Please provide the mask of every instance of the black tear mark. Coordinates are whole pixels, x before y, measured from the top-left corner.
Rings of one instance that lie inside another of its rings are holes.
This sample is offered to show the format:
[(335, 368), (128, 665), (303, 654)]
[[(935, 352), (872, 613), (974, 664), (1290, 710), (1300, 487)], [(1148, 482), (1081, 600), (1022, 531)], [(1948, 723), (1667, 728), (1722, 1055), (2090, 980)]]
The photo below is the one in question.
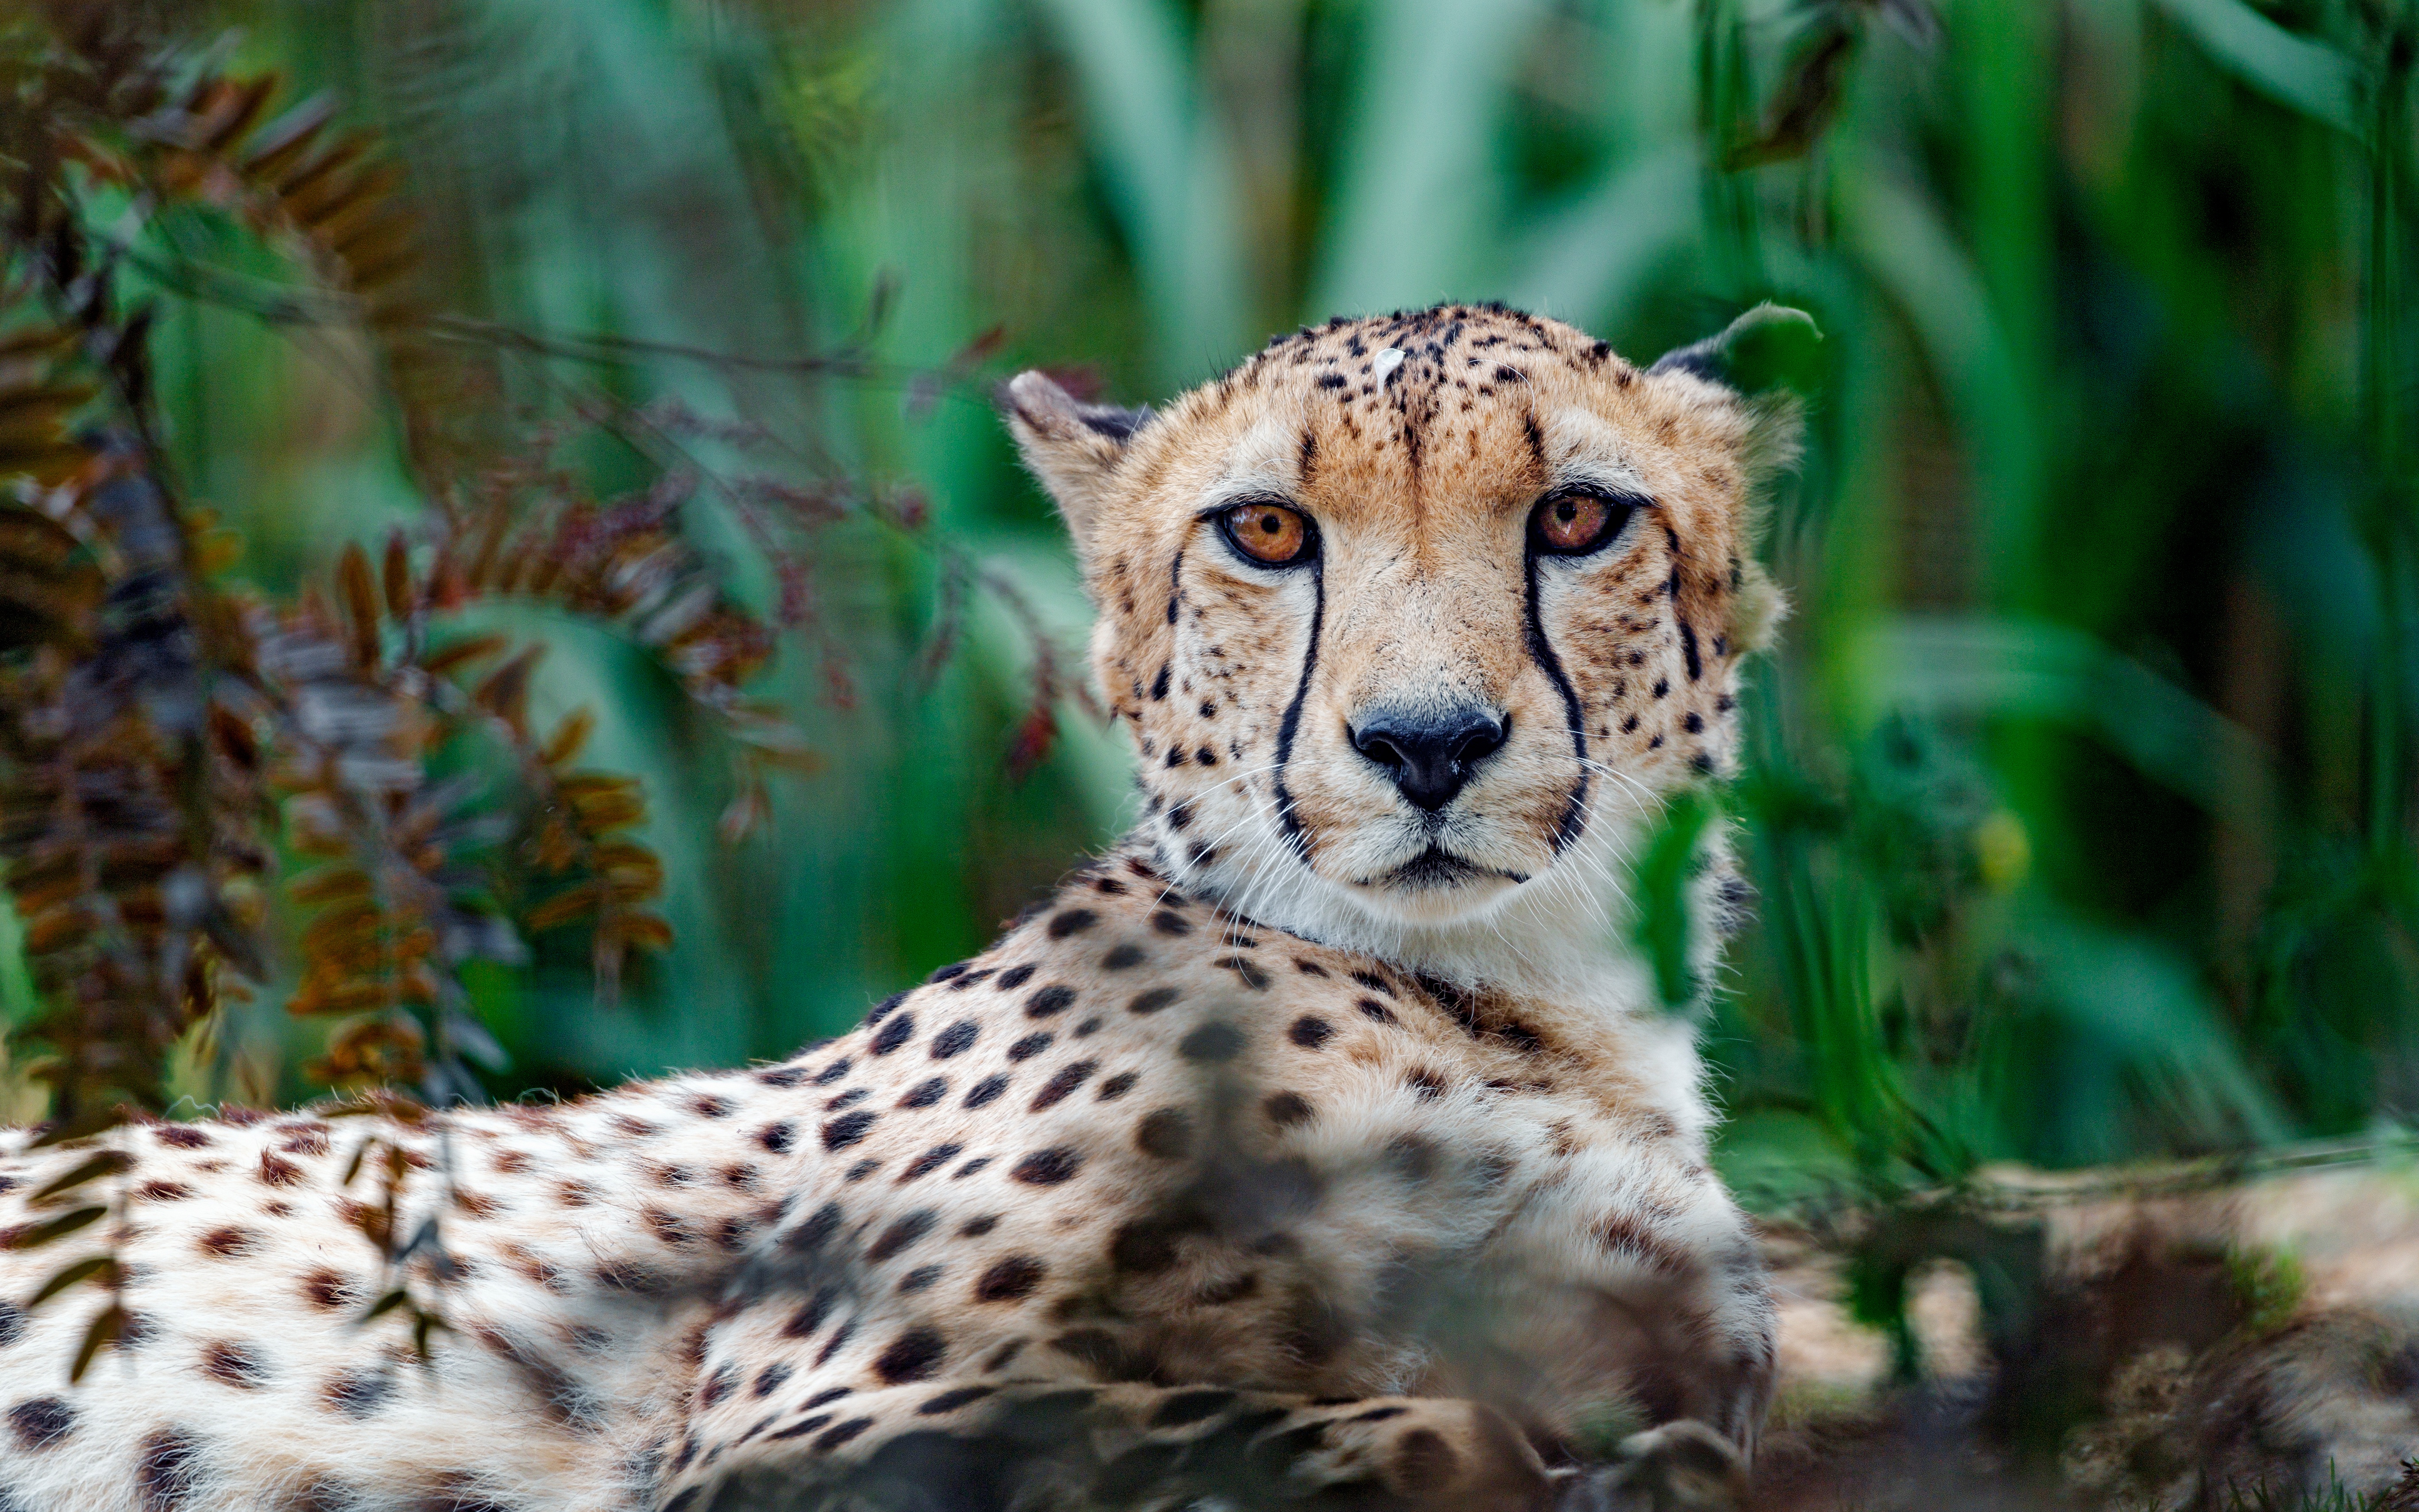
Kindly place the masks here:
[(1678, 629), (1683, 647), (1687, 675), (1691, 682), (1701, 680), (1702, 667), (1698, 640), (1691, 625), (1685, 618), (1678, 621)]
[(1180, 547), (1175, 554), (1171, 568), (1171, 585), (1166, 612), (1167, 623), (1171, 625), (1177, 625), (1181, 588), (1180, 577), (1184, 552)]
[(1323, 556), (1315, 556), (1310, 563), (1314, 595), (1314, 608), (1302, 666), (1295, 693), (1285, 713), (1276, 742), (1272, 788), (1281, 835), (1300, 861), (1306, 866), (1310, 865), (1307, 848), (1286, 781), (1287, 770), (1317, 663), (1324, 604)]
[(1169, 663), (1163, 661), (1158, 671), (1148, 695), (1153, 702), (1164, 701), (1169, 688), (1171, 671)]
[(1552, 846), (1557, 856), (1576, 841), (1584, 830), (1590, 780), (1584, 715), (1579, 701), (1543, 628), (1538, 578), (1539, 559), (1533, 551), (1527, 555), (1524, 566), (1525, 617), (1528, 648), (1532, 656), (1561, 695), (1575, 754), (1580, 764), (1579, 773), (1563, 815), (1557, 820)]

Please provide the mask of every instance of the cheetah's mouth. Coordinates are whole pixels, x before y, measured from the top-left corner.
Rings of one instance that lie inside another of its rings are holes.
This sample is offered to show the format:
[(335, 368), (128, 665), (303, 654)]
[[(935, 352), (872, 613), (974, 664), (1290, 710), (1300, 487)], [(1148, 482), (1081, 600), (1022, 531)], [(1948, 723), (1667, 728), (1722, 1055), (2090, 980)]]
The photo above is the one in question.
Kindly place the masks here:
[(1518, 885), (1528, 879), (1520, 873), (1482, 866), (1431, 842), (1423, 852), (1371, 882), (1404, 890), (1438, 890), (1454, 888), (1483, 878), (1503, 880)]

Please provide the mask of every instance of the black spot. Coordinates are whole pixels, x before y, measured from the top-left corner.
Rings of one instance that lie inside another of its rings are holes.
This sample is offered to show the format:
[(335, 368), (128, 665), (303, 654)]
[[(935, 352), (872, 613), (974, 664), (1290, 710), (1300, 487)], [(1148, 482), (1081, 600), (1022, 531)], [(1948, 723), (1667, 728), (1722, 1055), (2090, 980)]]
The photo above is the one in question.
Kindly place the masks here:
[(897, 1180), (901, 1184), (919, 1179), (962, 1153), (963, 1147), (955, 1143), (945, 1143), (929, 1149), (910, 1164)]
[(1329, 974), (1324, 968), (1314, 963), (1295, 957), (1292, 963), (1299, 973), (1315, 978), (1326, 978)]
[(1179, 936), (1189, 933), (1192, 927), (1190, 921), (1178, 913), (1165, 909), (1161, 909), (1153, 914), (1150, 920), (1153, 929), (1159, 933), (1172, 936)]
[(825, 1149), (835, 1151), (851, 1147), (862, 1140), (877, 1119), (872, 1111), (859, 1110), (848, 1113), (824, 1124), (820, 1134)]
[(1071, 908), (1059, 912), (1051, 918), (1047, 927), (1047, 934), (1054, 939), (1060, 939), (1089, 928), (1098, 921), (1098, 916), (1092, 909)]
[(1230, 1025), (1214, 1021), (1200, 1026), (1186, 1035), (1178, 1047), (1179, 1056), (1188, 1060), (1198, 1062), (1222, 1062), (1232, 1058), (1241, 1051), (1245, 1041), (1242, 1032)]
[(807, 1073), (803, 1067), (782, 1066), (755, 1072), (756, 1080), (763, 1084), (781, 1088), (794, 1087), (806, 1079)]
[(1073, 1093), (1097, 1069), (1099, 1061), (1086, 1059), (1064, 1067), (1038, 1091), (1029, 1105), (1029, 1111), (1040, 1111), (1054, 1105)]
[(1152, 683), (1149, 696), (1154, 701), (1163, 701), (1167, 695), (1170, 682), (1170, 665), (1163, 661)]
[(1128, 1071), (1111, 1077), (1102, 1083), (1096, 1094), (1096, 1100), (1102, 1102), (1114, 1101), (1131, 1089), (1139, 1081), (1139, 1072)]
[(1317, 387), (1330, 390), (1344, 388), (1350, 380), (1339, 372), (1330, 371), (1320, 375), (1315, 381)]
[(1114, 970), (1127, 969), (1142, 964), (1147, 955), (1140, 946), (1128, 942), (1115, 948), (1102, 958), (1102, 964), (1105, 969)]
[(1433, 1100), (1442, 1095), (1445, 1089), (1445, 1083), (1438, 1073), (1425, 1068), (1417, 1068), (1406, 1074), (1404, 1082), (1421, 1100)]
[(794, 1313), (781, 1330), (784, 1336), (802, 1339), (809, 1336), (818, 1330), (828, 1316), (836, 1295), (835, 1288), (827, 1287), (817, 1291)]
[(1062, 985), (1051, 985), (1039, 990), (1027, 1000), (1025, 1011), (1028, 1017), (1040, 1018), (1049, 1016), (1064, 1011), (1076, 1000), (1076, 993), (1072, 988)]
[(1072, 1038), (1077, 1039), (1086, 1038), (1098, 1032), (1102, 1026), (1102, 1020), (1097, 1016), (1090, 1016), (1080, 1022), (1072, 1032)]
[(867, 1249), (865, 1257), (870, 1262), (881, 1262), (900, 1253), (928, 1233), (938, 1221), (937, 1212), (928, 1209), (916, 1211), (898, 1219)]
[(1055, 1041), (1055, 1037), (1051, 1032), (1043, 1031), (1026, 1036), (1014, 1042), (1006, 1054), (1010, 1062), (1021, 1062), (1030, 1058), (1046, 1049)]
[(1374, 973), (1363, 970), (1355, 970), (1349, 974), (1352, 980), (1364, 987), (1390, 997), (1397, 995), (1392, 984), (1383, 978)]
[(1003, 1258), (985, 1271), (975, 1286), (974, 1296), (979, 1302), (994, 1303), (1022, 1300), (1037, 1289), (1047, 1273), (1042, 1261), (1031, 1257), (1019, 1255)]
[(854, 1394), (854, 1389), (846, 1386), (840, 1386), (825, 1389), (817, 1393), (799, 1405), (798, 1411), (809, 1412)]
[(938, 1281), (945, 1273), (945, 1267), (938, 1264), (932, 1264), (915, 1269), (902, 1277), (897, 1288), (898, 1293), (903, 1295), (916, 1293), (927, 1289)]
[(347, 1372), (331, 1379), (322, 1393), (331, 1409), (352, 1418), (365, 1417), (378, 1411), (394, 1390), (393, 1378), (383, 1372)]
[(928, 1327), (917, 1327), (906, 1331), (873, 1361), (872, 1368), (883, 1381), (893, 1385), (926, 1380), (933, 1375), (947, 1351), (946, 1340), (938, 1331)]
[(1184, 1113), (1175, 1108), (1163, 1108), (1150, 1113), (1142, 1119), (1137, 1129), (1136, 1145), (1143, 1152), (1159, 1159), (1177, 1160), (1188, 1155), (1192, 1146), (1192, 1130), (1190, 1121)]
[(972, 1109), (982, 1107), (996, 1100), (1008, 1087), (1009, 1079), (1006, 1074), (995, 1074), (977, 1083), (969, 1091), (961, 1105)]
[(1257, 964), (1241, 955), (1230, 955), (1219, 959), (1215, 964), (1219, 966), (1235, 972), (1246, 986), (1256, 991), (1265, 991), (1272, 980)]
[(995, 1229), (1002, 1217), (999, 1213), (979, 1215), (967, 1221), (958, 1231), (961, 1237), (981, 1237)]
[(256, 1389), (266, 1381), (269, 1373), (266, 1365), (254, 1350), (242, 1344), (227, 1341), (217, 1341), (204, 1346), (201, 1364), (203, 1373), (224, 1385), (244, 1390)]
[(937, 968), (926, 980), (934, 983), (945, 982), (963, 974), (972, 963), (962, 961)]
[(1071, 1179), (1083, 1164), (1084, 1157), (1077, 1151), (1063, 1146), (1028, 1153), (1009, 1172), (1012, 1179), (1027, 1184), (1046, 1186), (1060, 1184)]
[(939, 1102), (948, 1092), (948, 1083), (945, 1077), (934, 1076), (917, 1085), (902, 1097), (899, 1104), (901, 1108), (919, 1109), (931, 1106)]
[(979, 1033), (979, 1026), (973, 1020), (963, 1020), (950, 1026), (935, 1037), (931, 1049), (932, 1058), (940, 1059), (949, 1058), (964, 1051), (974, 1043)]
[(1008, 969), (1000, 973), (995, 983), (997, 989), (1004, 992), (1014, 991), (1024, 986), (1032, 977), (1036, 969), (1032, 964), (1025, 964)]
[(793, 1376), (793, 1366), (786, 1362), (776, 1362), (765, 1366), (757, 1377), (750, 1389), (754, 1397), (763, 1398), (786, 1382)]
[(145, 1512), (166, 1512), (186, 1504), (198, 1473), (199, 1446), (190, 1430), (172, 1427), (155, 1430), (144, 1440), (138, 1450), (137, 1478)]
[(1128, 1004), (1129, 1011), (1145, 1015), (1156, 1012), (1175, 1003), (1181, 995), (1175, 987), (1160, 987), (1138, 994)]
[(815, 1357), (814, 1365), (819, 1367), (824, 1365), (852, 1340), (857, 1327), (857, 1319), (853, 1317), (839, 1324)]
[(1664, 698), (1668, 695), (1670, 687), (1668, 679), (1658, 679), (1652, 690), (1652, 697), (1658, 700)]
[(6, 1348), (14, 1344), (22, 1338), (27, 1327), (26, 1314), (20, 1308), (11, 1303), (0, 1302), (0, 1348)]
[(818, 1249), (837, 1232), (844, 1219), (844, 1214), (838, 1202), (828, 1200), (812, 1214), (785, 1235), (782, 1242), (787, 1248), (803, 1253)]
[(206, 1254), (215, 1258), (231, 1258), (250, 1254), (258, 1246), (258, 1236), (251, 1231), (233, 1227), (223, 1227), (203, 1234), (197, 1242), (198, 1247)]
[[(1190, 804), (1179, 801), (1168, 809), (1166, 819), (1171, 828), (1179, 831), (1187, 827), (1191, 822), (1193, 813)], [(1175, 917), (1171, 915), (1163, 914), (1154, 917), (1155, 925), (1162, 918)], [(1183, 930), (1175, 930), (1168, 933), (1183, 933)], [(1166, 926), (1161, 925), (1163, 931)]]
[(837, 1110), (849, 1107), (864, 1100), (871, 1095), (871, 1088), (859, 1087), (844, 1092), (827, 1101), (824, 1106), (828, 1110)]
[[(886, 997), (870, 1010), (864, 1022), (869, 1026), (878, 1025), (907, 999), (909, 993), (900, 992)], [(947, 969), (951, 976), (963, 969), (963, 965)], [(936, 974), (934, 980), (942, 980), (940, 974)]]
[(917, 1415), (938, 1415), (952, 1412), (993, 1395), (997, 1388), (985, 1385), (976, 1385), (956, 1388), (939, 1395), (918, 1405)]
[(836, 1061), (813, 1077), (814, 1085), (827, 1085), (845, 1075), (851, 1068), (851, 1060), (844, 1057)]
[(965, 991), (993, 977), (996, 968), (984, 968), (966, 972), (955, 978), (948, 985), (949, 990), (955, 992)]
[(827, 1453), (845, 1444), (874, 1426), (876, 1420), (871, 1417), (860, 1417), (844, 1422), (827, 1430), (815, 1440), (812, 1447), (818, 1452)]
[(1692, 681), (1700, 680), (1702, 670), (1698, 640), (1692, 626), (1684, 620), (1679, 623), (1678, 628), (1683, 646), (1687, 676)]
[(780, 1121), (770, 1125), (760, 1131), (757, 1136), (758, 1142), (769, 1151), (776, 1153), (787, 1152), (792, 1147), (794, 1137), (794, 1125), (788, 1121)]
[(1301, 1094), (1288, 1091), (1281, 1091), (1270, 1095), (1263, 1103), (1264, 1111), (1271, 1121), (1281, 1127), (1288, 1127), (1310, 1120), (1316, 1115), (1312, 1106)]
[(1298, 1046), (1315, 1050), (1319, 1048), (1335, 1033), (1333, 1027), (1326, 1020), (1311, 1015), (1304, 1015), (1294, 1022), (1287, 1031), (1287, 1038)]
[(1702, 733), (1703, 727), (1703, 719), (1700, 713), (1692, 711), (1685, 716), (1683, 722), (1684, 729), (1689, 733)]
[(913, 1037), (915, 1030), (915, 1019), (913, 1013), (901, 1013), (883, 1026), (870, 1043), (870, 1051), (876, 1056), (886, 1055), (898, 1049)]
[(27, 1451), (47, 1449), (72, 1432), (77, 1419), (73, 1409), (62, 1398), (53, 1396), (22, 1401), (10, 1409), (8, 1415), (13, 1433)]

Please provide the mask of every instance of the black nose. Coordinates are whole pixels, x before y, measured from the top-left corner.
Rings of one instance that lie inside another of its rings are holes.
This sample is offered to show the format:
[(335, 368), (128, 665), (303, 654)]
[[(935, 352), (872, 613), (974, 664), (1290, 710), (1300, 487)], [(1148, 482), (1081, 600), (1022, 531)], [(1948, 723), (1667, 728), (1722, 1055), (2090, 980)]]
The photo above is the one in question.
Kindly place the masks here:
[(1468, 780), (1477, 764), (1502, 746), (1507, 733), (1507, 721), (1484, 709), (1465, 706), (1437, 715), (1378, 715), (1349, 731), (1353, 745), (1364, 755), (1388, 769), (1406, 799), (1423, 810), (1435, 811), (1449, 803)]

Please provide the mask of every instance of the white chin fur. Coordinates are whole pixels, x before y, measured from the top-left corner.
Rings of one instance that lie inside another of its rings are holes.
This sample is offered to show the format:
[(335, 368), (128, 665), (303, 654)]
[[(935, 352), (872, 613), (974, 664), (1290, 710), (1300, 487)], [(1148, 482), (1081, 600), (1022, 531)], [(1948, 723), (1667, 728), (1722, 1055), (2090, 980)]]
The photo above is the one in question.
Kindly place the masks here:
[(1300, 862), (1263, 812), (1236, 827), (1267, 829), (1237, 845), (1232, 829), (1223, 854), (1206, 866), (1189, 861), (1180, 843), (1163, 845), (1163, 858), (1185, 891), (1209, 895), (1244, 917), (1333, 947), (1370, 953), (1410, 969), (1464, 983), (1524, 987), (1618, 1008), (1643, 1008), (1656, 999), (1650, 970), (1627, 945), (1626, 857), (1636, 855), (1645, 827), (1635, 805), (1598, 801), (1578, 844), (1517, 882), (1502, 877), (1473, 876), (1456, 886), (1406, 888), (1330, 880)]

